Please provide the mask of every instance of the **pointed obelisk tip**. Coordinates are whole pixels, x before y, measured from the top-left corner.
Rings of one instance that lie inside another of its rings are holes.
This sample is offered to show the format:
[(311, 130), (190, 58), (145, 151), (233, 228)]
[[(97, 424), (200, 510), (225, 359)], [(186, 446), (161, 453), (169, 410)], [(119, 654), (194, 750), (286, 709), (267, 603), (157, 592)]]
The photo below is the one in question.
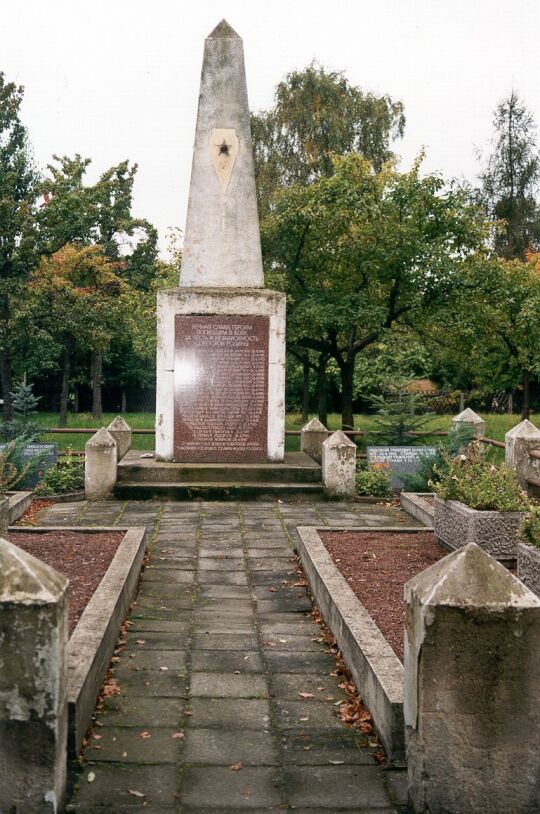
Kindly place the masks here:
[(222, 19), (220, 23), (216, 26), (208, 36), (207, 39), (233, 38), (240, 39), (239, 35), (237, 33), (229, 24), (225, 19)]

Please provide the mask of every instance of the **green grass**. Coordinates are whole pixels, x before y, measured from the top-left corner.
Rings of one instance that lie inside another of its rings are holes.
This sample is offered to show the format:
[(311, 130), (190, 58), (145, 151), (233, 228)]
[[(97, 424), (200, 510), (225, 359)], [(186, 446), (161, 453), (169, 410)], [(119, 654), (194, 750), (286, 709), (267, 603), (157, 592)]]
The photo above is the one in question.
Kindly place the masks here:
[[(520, 421), (519, 415), (497, 414), (485, 414), (481, 416), (486, 420), (486, 436), (503, 442), (505, 433)], [(56, 442), (62, 450), (69, 446), (75, 450), (84, 450), (84, 445), (90, 436), (81, 434), (50, 434), (44, 433), (42, 440), (48, 442)], [(107, 426), (116, 415), (115, 413), (105, 413), (101, 422), (94, 421), (89, 413), (69, 414), (67, 427), (97, 429), (102, 426)], [(125, 413), (124, 418), (132, 428), (148, 429), (154, 427), (154, 413)], [(154, 435), (134, 435), (134, 449), (149, 450), (154, 449)], [(451, 423), (452, 415), (436, 416), (426, 427), (433, 430), (448, 430)], [(367, 431), (377, 428), (372, 416), (357, 414), (355, 418), (355, 428)], [(58, 427), (58, 413), (40, 413), (37, 419), (40, 425), (46, 427)], [(286, 416), (286, 430), (300, 430), (303, 424), (301, 414), (291, 413)], [(300, 448), (300, 436), (286, 436), (286, 451), (294, 451)], [(341, 421), (339, 414), (333, 413), (328, 415), (328, 429), (333, 430), (340, 429)], [(359, 447), (364, 450), (368, 440), (376, 443), (376, 438), (368, 439), (364, 438), (358, 439)], [(531, 416), (531, 422), (540, 427), (540, 414)], [(501, 459), (502, 450), (491, 450), (496, 460)], [(426, 438), (426, 443), (430, 443), (432, 439)]]

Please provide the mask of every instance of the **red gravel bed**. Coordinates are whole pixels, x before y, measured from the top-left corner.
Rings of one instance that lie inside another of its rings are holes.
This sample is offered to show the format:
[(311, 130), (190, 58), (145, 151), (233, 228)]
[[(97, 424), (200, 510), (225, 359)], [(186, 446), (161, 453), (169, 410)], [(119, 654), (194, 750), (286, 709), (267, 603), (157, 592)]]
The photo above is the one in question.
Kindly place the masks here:
[(410, 533), (374, 531), (352, 531), (326, 532), (319, 530), (319, 534), (336, 565), (360, 601), (370, 614), (398, 657), (403, 661), (403, 646), (405, 607), (403, 597), (405, 583), (414, 576), (442, 558), (449, 552), (438, 543), (434, 534), (430, 531)]
[(8, 536), (9, 541), (57, 570), (71, 580), (68, 591), (69, 599), (69, 633), (71, 634), (91, 598), (108, 568), (124, 535), (123, 532), (107, 532), (85, 533), (66, 530), (42, 533), (10, 532)]

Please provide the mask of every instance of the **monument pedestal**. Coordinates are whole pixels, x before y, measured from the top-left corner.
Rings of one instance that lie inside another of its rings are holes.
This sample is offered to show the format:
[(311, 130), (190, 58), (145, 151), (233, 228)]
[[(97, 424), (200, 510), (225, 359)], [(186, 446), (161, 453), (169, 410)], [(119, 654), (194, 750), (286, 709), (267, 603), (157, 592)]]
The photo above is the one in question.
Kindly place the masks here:
[(194, 462), (249, 462), (280, 461), (284, 460), (285, 322), (285, 294), (262, 288), (186, 287), (163, 291), (158, 294), (157, 402), (156, 409), (156, 459), (163, 461)]

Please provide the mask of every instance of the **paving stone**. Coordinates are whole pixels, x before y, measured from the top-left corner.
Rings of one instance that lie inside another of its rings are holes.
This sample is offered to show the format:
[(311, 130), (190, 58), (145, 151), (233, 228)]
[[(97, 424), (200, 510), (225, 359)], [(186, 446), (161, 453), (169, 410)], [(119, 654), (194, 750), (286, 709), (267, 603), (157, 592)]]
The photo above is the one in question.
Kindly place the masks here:
[(338, 765), (335, 763), (374, 765), (373, 749), (368, 747), (367, 737), (352, 730), (346, 730), (342, 728), (342, 732), (313, 731), (297, 733), (286, 731), (279, 738), (279, 745), (282, 755), (282, 759), (285, 765)]
[(317, 674), (295, 673), (279, 673), (269, 675), (270, 696), (282, 700), (300, 700), (300, 692), (313, 694), (313, 699), (306, 699), (312, 702), (332, 703), (340, 700), (345, 700), (347, 696), (344, 690), (340, 689), (334, 677)]
[(310, 806), (335, 811), (341, 808), (365, 807), (388, 807), (388, 798), (383, 785), (381, 771), (375, 766), (331, 766), (287, 767), (284, 771), (286, 798), (291, 806)]
[[(112, 814), (117, 814), (124, 804), (128, 810), (144, 807), (147, 812), (152, 804), (162, 806), (153, 810), (167, 812), (166, 806), (174, 806), (176, 802), (177, 780), (177, 768), (171, 765), (138, 766), (100, 765), (90, 764), (83, 767), (79, 780), (72, 811), (83, 814), (100, 810), (99, 806), (104, 806)], [(129, 789), (136, 790), (144, 794), (144, 798), (138, 798), (129, 793)], [(96, 777), (90, 784), (87, 778), (91, 771)]]
[(164, 697), (187, 698), (187, 681), (186, 676), (175, 671), (159, 672), (151, 672), (147, 670), (141, 670), (137, 672), (114, 672), (118, 679), (122, 697), (134, 698), (139, 697)]
[(154, 764), (175, 763), (178, 758), (178, 740), (173, 738), (174, 730), (169, 727), (156, 728), (122, 727), (100, 727), (96, 734), (99, 738), (99, 742), (91, 739), (85, 754), (87, 759), (96, 762), (121, 762), (125, 764)]
[(239, 558), (229, 558), (223, 554), (222, 556), (210, 557), (200, 557), (198, 562), (200, 571), (238, 572), (240, 568), (243, 569), (243, 560), (239, 561)]
[(142, 648), (147, 650), (154, 649), (163, 650), (167, 649), (180, 650), (185, 649), (189, 638), (189, 633), (186, 629), (182, 632), (154, 631), (140, 631), (134, 630), (128, 634), (126, 638), (127, 644), (127, 650), (136, 651)]
[(276, 709), (278, 727), (282, 729), (313, 730), (335, 730), (342, 731), (343, 725), (341, 721), (335, 714), (335, 705), (304, 701), (287, 700), (274, 702)]
[(203, 768), (186, 768), (182, 778), (182, 802), (188, 805), (207, 805), (218, 807), (220, 811), (235, 807), (249, 809), (255, 806), (277, 806), (283, 801), (278, 787), (275, 770), (271, 768), (257, 768), (245, 767), (241, 771), (233, 772), (227, 768), (205, 767)]
[(321, 674), (326, 676), (335, 669), (335, 659), (332, 657), (323, 653), (307, 652), (297, 653), (290, 651), (277, 651), (269, 649), (265, 652), (264, 656), (269, 672), (280, 673), (306, 673), (321, 672)]
[(161, 582), (157, 583), (143, 580), (139, 594), (139, 598), (150, 597), (158, 597), (162, 599), (170, 598), (175, 599), (182, 599), (192, 597), (193, 586), (186, 586), (182, 584), (166, 583)]
[(152, 555), (151, 561), (153, 565), (146, 568), (155, 566), (162, 570), (172, 570), (193, 571), (197, 570), (197, 561), (195, 556), (191, 557), (183, 556), (172, 558), (168, 555), (160, 555), (156, 556)]
[(250, 634), (255, 635), (256, 631), (254, 617), (239, 616), (219, 617), (214, 615), (212, 616), (205, 615), (203, 618), (197, 616), (194, 625), (194, 632), (236, 634)]
[(268, 613), (296, 612), (303, 613), (311, 609), (311, 605), (307, 597), (303, 600), (292, 598), (284, 597), (279, 599), (258, 599), (257, 604), (258, 612), (263, 614)]
[(199, 571), (199, 583), (203, 585), (215, 584), (213, 585), (247, 585), (247, 577), (245, 572), (236, 570), (231, 572), (223, 571)]
[(270, 733), (250, 730), (240, 730), (228, 731), (216, 729), (193, 729), (186, 730), (186, 734), (183, 759), (187, 764), (196, 763), (210, 765), (223, 765), (230, 766), (240, 762), (245, 765), (276, 765), (278, 761), (276, 750)]
[(188, 727), (210, 728), (253, 729), (259, 730), (270, 728), (270, 711), (268, 701), (251, 699), (204, 699), (194, 698), (190, 703), (189, 708), (192, 714), (188, 719)]
[(126, 653), (125, 650), (117, 663), (113, 664), (113, 671), (115, 675), (141, 670), (156, 672), (162, 671), (161, 668), (165, 667), (178, 673), (184, 671), (186, 666), (186, 652), (182, 650), (141, 650)]
[(105, 699), (103, 705), (103, 711), (99, 718), (100, 723), (104, 726), (140, 727), (142, 729), (150, 727), (168, 727), (180, 722), (184, 706), (184, 700), (176, 698), (125, 697), (113, 696)]
[(211, 697), (216, 698), (220, 697), (239, 698), (257, 698), (263, 696), (268, 696), (268, 688), (264, 676), (254, 675), (238, 675), (234, 673), (200, 672), (193, 672), (191, 678), (190, 694), (194, 697)]
[(201, 649), (210, 650), (252, 650), (257, 649), (258, 645), (257, 639), (254, 635), (244, 634), (214, 634), (195, 632), (193, 644), (195, 650)]
[(199, 550), (199, 554), (200, 558), (216, 557), (218, 552), (223, 551), (229, 559), (243, 559), (244, 555), (243, 549), (241, 546), (241, 539), (237, 547), (227, 546), (225, 550), (220, 547), (206, 547), (206, 543), (201, 543), (201, 546)]
[(163, 620), (143, 617), (135, 617), (130, 618), (129, 631), (132, 632), (146, 631), (159, 632), (166, 632), (178, 634), (188, 632), (190, 625), (189, 619), (184, 620), (166, 619)]
[(208, 611), (218, 610), (222, 612), (233, 612), (238, 614), (243, 613), (251, 616), (254, 612), (253, 602), (249, 599), (244, 599), (221, 597), (218, 598), (201, 596), (198, 606), (201, 610)]
[(160, 568), (156, 566), (150, 566), (145, 569), (143, 579), (144, 583), (153, 582), (158, 582), (162, 585), (177, 584), (189, 584), (194, 582), (194, 570), (183, 570), (175, 568)]
[(200, 586), (199, 595), (203, 598), (213, 598), (217, 599), (224, 598), (236, 598), (248, 600), (251, 600), (251, 589), (247, 586), (223, 585), (207, 585), (205, 584)]
[(195, 671), (207, 672), (258, 673), (263, 672), (264, 668), (261, 656), (258, 651), (231, 651), (231, 652), (207, 650), (199, 650), (192, 653), (191, 669)]
[(287, 650), (294, 652), (314, 652), (318, 653), (325, 652), (324, 646), (315, 637), (295, 635), (284, 633), (271, 636), (263, 636), (262, 641), (262, 646), (264, 650), (273, 648), (280, 651)]

